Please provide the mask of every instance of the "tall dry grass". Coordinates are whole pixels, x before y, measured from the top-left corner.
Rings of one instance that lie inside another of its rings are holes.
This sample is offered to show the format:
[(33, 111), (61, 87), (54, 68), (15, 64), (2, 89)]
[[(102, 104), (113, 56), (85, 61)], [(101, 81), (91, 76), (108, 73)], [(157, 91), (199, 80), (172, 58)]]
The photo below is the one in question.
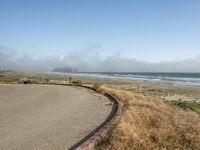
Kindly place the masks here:
[(98, 148), (99, 149), (129, 150), (136, 149), (200, 149), (200, 116), (196, 113), (189, 110), (183, 110), (174, 106), (169, 105), (159, 101), (157, 101), (149, 97), (146, 97), (140, 94), (136, 94), (129, 91), (124, 90), (105, 87), (101, 87), (103, 91), (111, 93), (117, 97), (122, 101), (124, 105), (123, 112), (120, 119), (118, 120), (109, 133), (107, 140), (100, 144)]

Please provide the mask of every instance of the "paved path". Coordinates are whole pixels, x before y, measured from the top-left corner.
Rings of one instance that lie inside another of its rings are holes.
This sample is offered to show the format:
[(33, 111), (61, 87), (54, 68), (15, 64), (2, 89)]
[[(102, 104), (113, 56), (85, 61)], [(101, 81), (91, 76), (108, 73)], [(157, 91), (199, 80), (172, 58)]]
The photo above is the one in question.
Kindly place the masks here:
[(0, 85), (0, 150), (63, 150), (68, 148), (72, 145), (77, 142), (102, 122), (106, 119), (111, 110), (111, 106), (107, 104), (108, 102), (106, 97), (83, 88), (51, 85)]

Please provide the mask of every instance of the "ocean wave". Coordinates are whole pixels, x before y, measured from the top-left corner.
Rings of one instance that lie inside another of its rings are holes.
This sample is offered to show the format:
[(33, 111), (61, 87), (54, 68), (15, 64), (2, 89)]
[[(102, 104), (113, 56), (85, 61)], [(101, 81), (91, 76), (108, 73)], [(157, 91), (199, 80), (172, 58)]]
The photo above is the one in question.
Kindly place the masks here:
[(158, 82), (163, 82), (177, 84), (192, 85), (196, 85), (200, 86), (200, 74), (194, 73), (186, 74), (188, 73), (66, 73), (66, 75), (69, 75), (74, 76), (72, 75), (81, 76), (95, 77), (102, 78), (119, 79), (137, 80), (147, 81)]

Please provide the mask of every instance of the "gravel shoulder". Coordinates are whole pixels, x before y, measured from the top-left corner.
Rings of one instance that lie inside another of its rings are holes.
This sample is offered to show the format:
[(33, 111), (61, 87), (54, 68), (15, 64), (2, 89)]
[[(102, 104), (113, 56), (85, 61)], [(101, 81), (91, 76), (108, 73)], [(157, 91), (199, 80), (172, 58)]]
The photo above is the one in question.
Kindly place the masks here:
[(107, 98), (100, 94), (95, 93), (87, 89), (77, 87), (73, 87), (53, 85), (18, 85), (0, 84), (0, 149), (13, 150), (25, 150), (29, 149), (34, 150), (62, 150), (70, 147), (81, 139), (106, 119), (111, 111), (111, 105), (106, 105), (109, 103)]

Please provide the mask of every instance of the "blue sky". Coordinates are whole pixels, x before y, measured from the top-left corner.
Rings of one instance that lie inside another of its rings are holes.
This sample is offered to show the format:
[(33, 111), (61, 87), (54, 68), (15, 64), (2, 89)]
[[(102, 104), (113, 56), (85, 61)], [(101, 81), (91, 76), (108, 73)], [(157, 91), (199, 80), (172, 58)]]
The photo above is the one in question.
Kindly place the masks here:
[(100, 52), (101, 57), (106, 58), (117, 53), (126, 58), (133, 58), (139, 61), (152, 62), (157, 62), (183, 60), (200, 56), (200, 0), (0, 0), (0, 46), (15, 50), (21, 55), (28, 55), (35, 58), (40, 56), (45, 57), (56, 55), (60, 56), (73, 51), (74, 49), (88, 52), (95, 44)]

